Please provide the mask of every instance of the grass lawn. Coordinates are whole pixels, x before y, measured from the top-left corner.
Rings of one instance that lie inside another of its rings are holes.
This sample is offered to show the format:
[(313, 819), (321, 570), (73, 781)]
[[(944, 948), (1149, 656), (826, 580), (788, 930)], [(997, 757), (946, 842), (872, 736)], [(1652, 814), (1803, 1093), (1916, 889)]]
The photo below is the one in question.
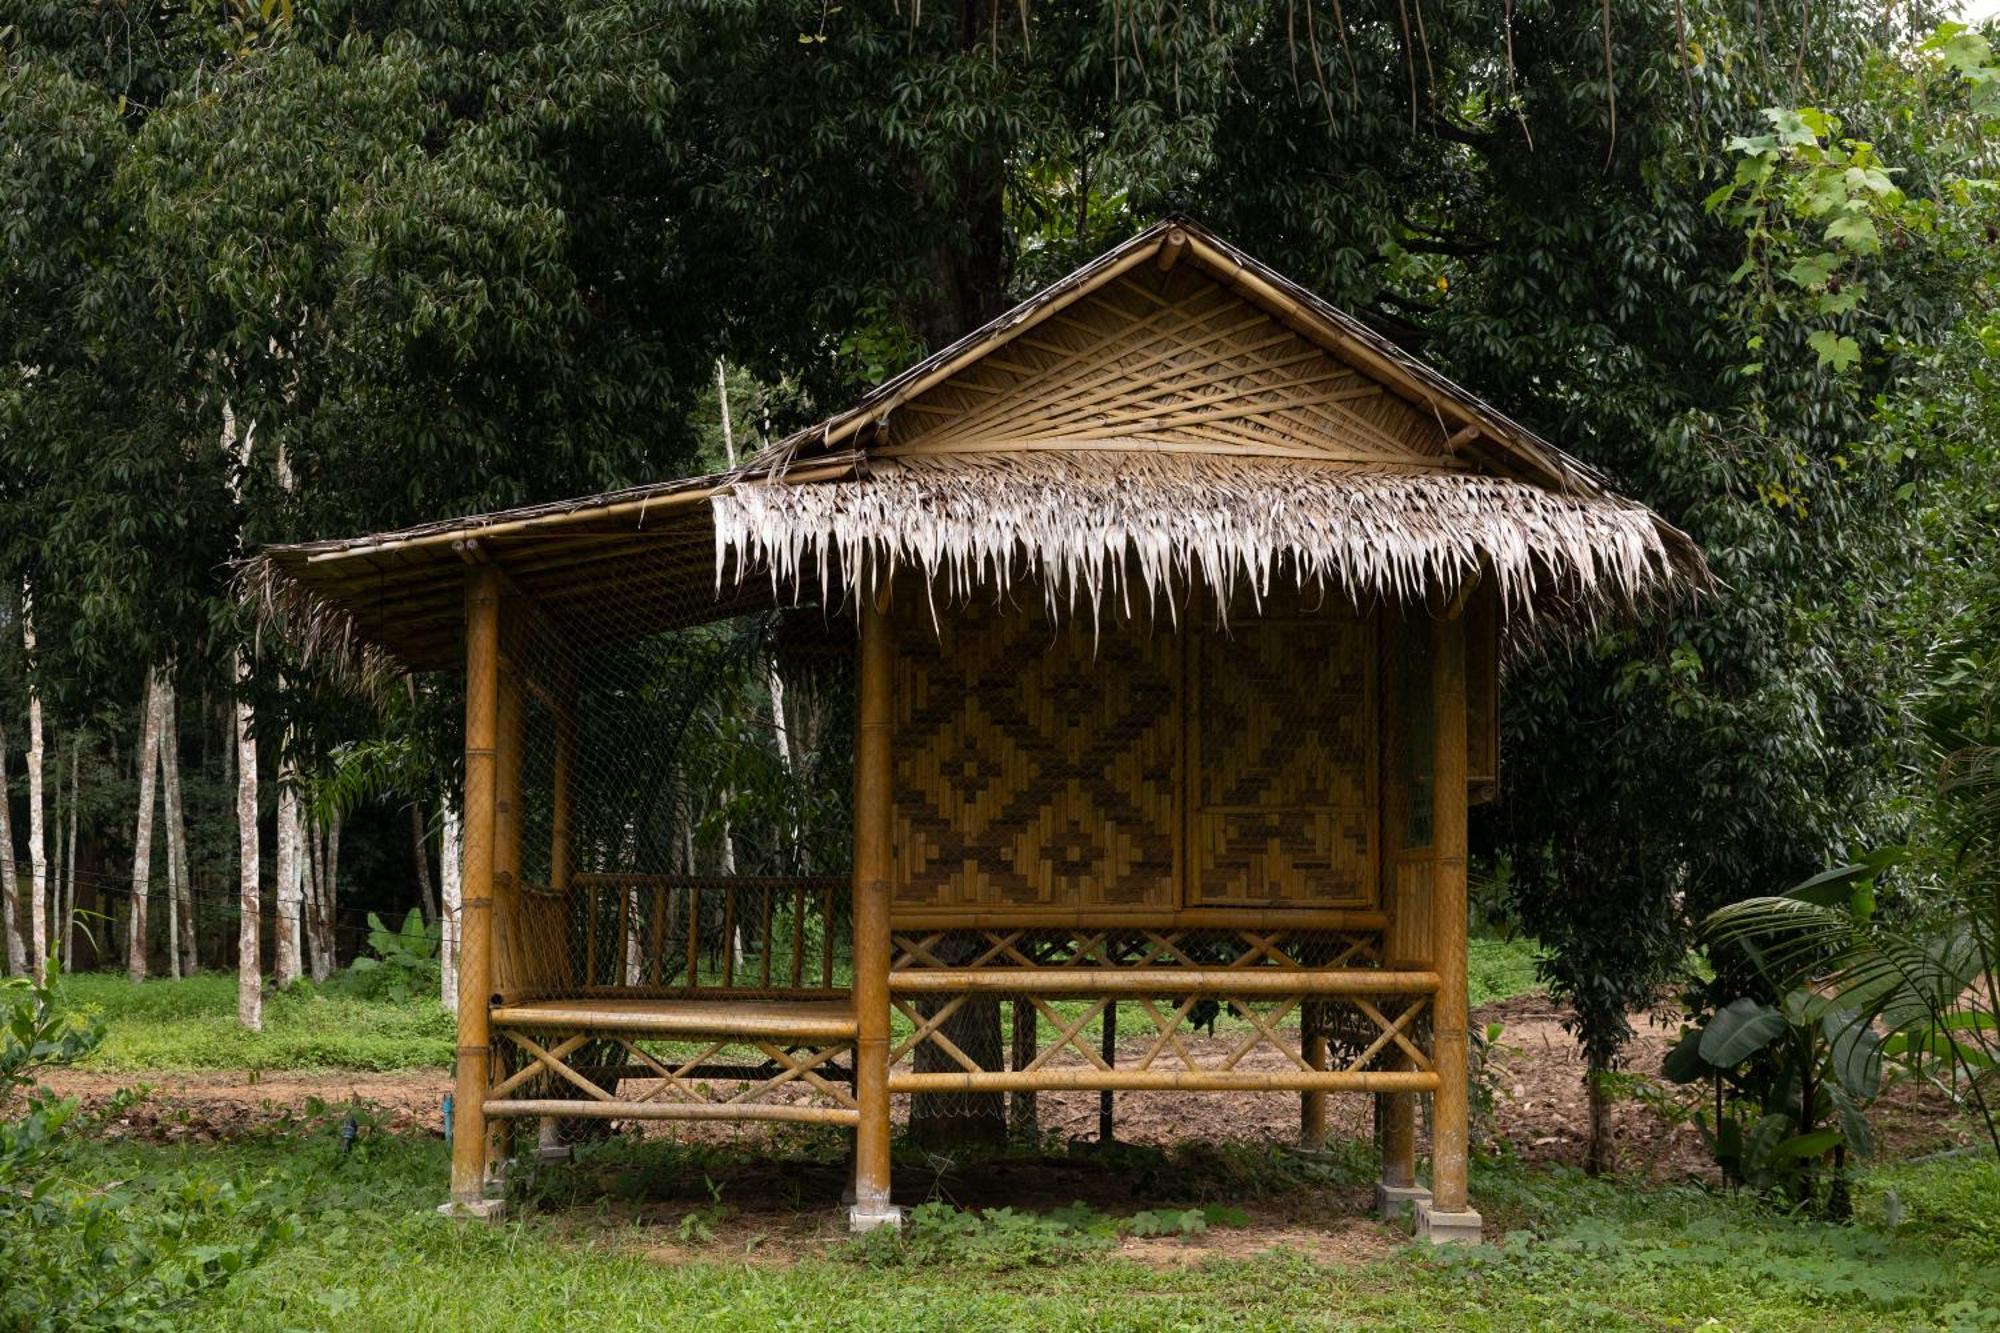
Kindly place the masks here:
[(57, 991), (64, 1004), (95, 1013), (109, 1025), (105, 1043), (82, 1067), (118, 1072), (225, 1070), (246, 1071), (360, 1070), (378, 1071), (445, 1066), (452, 1061), (454, 1020), (433, 997), (417, 997), (405, 1002), (360, 999), (302, 986), (291, 992), (265, 994), (262, 1032), (250, 1033), (236, 1023), (237, 980), (233, 974), (211, 973), (180, 980), (151, 980), (135, 986), (116, 974), (80, 973), (60, 978)]
[[(1305, 1246), (1256, 1254), (1225, 1246), (1196, 1264), (1141, 1262), (1112, 1253), (1113, 1241), (1043, 1222), (949, 1218), (871, 1244), (823, 1240), (781, 1260), (734, 1235), (706, 1246), (680, 1217), (701, 1211), (697, 1198), (636, 1215), (599, 1197), (496, 1227), (446, 1222), (432, 1214), (447, 1167), (441, 1142), (365, 1132), (351, 1156), (339, 1153), (335, 1120), (220, 1147), (98, 1145), (79, 1164), (89, 1177), (126, 1180), (140, 1207), (207, 1177), (254, 1183), (303, 1222), (301, 1237), (184, 1316), (184, 1326), (233, 1329), (791, 1329), (1479, 1329), (1879, 1329), (2000, 1327), (2000, 1168), (1963, 1158), (1878, 1172), (1862, 1182), (1859, 1222), (1846, 1228), (1782, 1217), (1747, 1202), (1688, 1188), (1649, 1190), (1501, 1163), (1482, 1163), (1474, 1177), (1475, 1202), (1511, 1232), (1504, 1244), (1464, 1251), (1393, 1250), (1364, 1262)], [(1349, 1192), (1368, 1178), (1368, 1163), (1354, 1156), (1329, 1188)]]
[[(181, 980), (150, 980), (135, 987), (117, 974), (81, 973), (61, 978), (58, 991), (65, 1002), (94, 1012), (109, 1025), (105, 1044), (83, 1067), (121, 1073), (176, 1071), (384, 1071), (442, 1067), (452, 1062), (454, 1019), (434, 999), (419, 996), (403, 1003), (356, 998), (308, 986), (264, 996), (263, 1031), (251, 1034), (236, 1025), (236, 980), (233, 974), (212, 973)], [(1535, 989), (1532, 941), (1475, 939), (1470, 944), (1469, 991), (1475, 1007)], [(1225, 1011), (1217, 1023), (1220, 1031), (1244, 1026)], [(1057, 1030), (1043, 1018), (1044, 1040), (1052, 1040)], [(1297, 1026), (1296, 1012), (1280, 1026)]]

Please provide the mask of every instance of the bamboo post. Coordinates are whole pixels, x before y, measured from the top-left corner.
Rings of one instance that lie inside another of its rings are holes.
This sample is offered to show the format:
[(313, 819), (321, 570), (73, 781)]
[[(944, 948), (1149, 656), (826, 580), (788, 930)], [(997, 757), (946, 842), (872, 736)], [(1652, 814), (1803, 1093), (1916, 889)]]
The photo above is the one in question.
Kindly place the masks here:
[(494, 877), (495, 749), (498, 697), (499, 619), (499, 576), (491, 566), (477, 566), (469, 572), (466, 605), (465, 784), (463, 802), (461, 923), (451, 1189), (446, 1212), (496, 1218), (503, 1205), (485, 1200), (488, 1137), (484, 1104), (489, 1074), (489, 1005), (491, 998), (491, 923)]
[(1478, 1242), (1482, 1220), (1468, 1205), (1469, 1101), (1467, 951), (1467, 800), (1466, 640), (1462, 604), (1432, 626), (1433, 730), (1433, 860), (1431, 893), (1432, 965), (1440, 980), (1433, 1004), (1432, 1062), (1439, 1080), (1433, 1103), (1431, 1201), (1417, 1206), (1418, 1231), (1421, 1237), (1440, 1242)]
[[(850, 1229), (861, 1231), (883, 1225), (900, 1226), (901, 1212), (891, 1203), (890, 1112), (888, 1085), (891, 944), (889, 907), (893, 805), (891, 757), (893, 636), (886, 607), (864, 593), (861, 599), (860, 653), (856, 744), (853, 877), (853, 978), (851, 994), (856, 1016), (855, 1082), (859, 1113), (855, 1145), (854, 1203), (850, 1213)], [(887, 587), (879, 595), (886, 604)]]
[[(503, 597), (501, 604), (502, 648), (497, 675), (494, 739), (493, 881), (489, 931), (492, 940), (489, 990), (511, 999), (541, 973), (540, 961), (529, 954), (534, 944), (523, 931), (522, 874), (522, 760), (524, 717), (524, 682), (518, 666), (507, 651), (507, 631), (518, 623), (515, 599)], [(511, 1119), (488, 1117), (488, 1177), (495, 1177), (511, 1153), (513, 1124)], [(489, 1054), (489, 1081), (497, 1081), (502, 1072), (493, 1056)]]

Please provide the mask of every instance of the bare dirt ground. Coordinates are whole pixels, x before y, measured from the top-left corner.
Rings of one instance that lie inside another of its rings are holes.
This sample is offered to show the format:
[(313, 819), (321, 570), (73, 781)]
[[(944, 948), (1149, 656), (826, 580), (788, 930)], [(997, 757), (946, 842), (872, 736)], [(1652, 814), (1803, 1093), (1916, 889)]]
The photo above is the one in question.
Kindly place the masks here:
[[(225, 1072), (130, 1076), (66, 1070), (48, 1079), (50, 1088), (100, 1108), (120, 1089), (144, 1082), (149, 1093), (110, 1122), (108, 1133), (164, 1144), (217, 1142), (363, 1104), (376, 1125), (402, 1132), (441, 1133), (441, 1101), (450, 1086), (447, 1070), (382, 1074), (267, 1074), (256, 1080)], [(647, 1228), (646, 1249), (664, 1259), (734, 1253), (760, 1263), (787, 1264), (839, 1241), (838, 1213), (823, 1204), (841, 1193), (843, 1172), (838, 1162), (801, 1164), (797, 1157), (745, 1153), (726, 1168), (726, 1208), (705, 1212), (713, 1163), (685, 1165), (668, 1178), (600, 1179), (610, 1213)], [(1556, 1005), (1530, 994), (1474, 1011), (1475, 1027), (1502, 1026), (1487, 1076), (1494, 1104), (1475, 1129), (1478, 1137), (1535, 1165), (1581, 1165), (1586, 1121), (1582, 1066)], [(1324, 1256), (1366, 1258), (1400, 1244), (1403, 1234), (1374, 1220), (1366, 1188), (1329, 1185), (1257, 1198), (1227, 1197), (1249, 1220), (1193, 1238), (1123, 1238), (1119, 1253), (1155, 1264), (1191, 1263), (1215, 1256), (1293, 1246)], [(1054, 1207), (1076, 1201), (1118, 1216), (1170, 1203), (1126, 1160), (1075, 1151), (1057, 1158), (994, 1161), (966, 1168), (943, 1156), (898, 1168), (898, 1197), (909, 1202), (937, 1199), (963, 1207)], [(1123, 1144), (1296, 1143), (1300, 1110), (1296, 1094), (1217, 1095), (1157, 1093), (1118, 1096), (1115, 1132)], [(1674, 1103), (1628, 1097), (1616, 1102), (1612, 1119), (1620, 1171), (1648, 1180), (1717, 1179), (1696, 1129)], [(1882, 1098), (1873, 1116), (1889, 1159), (1954, 1147), (1964, 1141), (1937, 1092), (1905, 1085)], [(1043, 1133), (1076, 1146), (1095, 1141), (1098, 1112), (1096, 1093), (1043, 1093), (1037, 1106)], [(1624, 1056), (1629, 1072), (1653, 1080), (1677, 1030), (1641, 1014)], [(1337, 1137), (1366, 1139), (1372, 1131), (1369, 1097), (1330, 1097), (1330, 1131)], [(646, 1133), (697, 1137), (716, 1146), (762, 1142), (764, 1127), (654, 1125)], [(560, 1226), (601, 1227), (602, 1210), (559, 1210)], [(1662, 1085), (1687, 1110), (1696, 1094)], [(1233, 1039), (1190, 1039), (1191, 1048)]]

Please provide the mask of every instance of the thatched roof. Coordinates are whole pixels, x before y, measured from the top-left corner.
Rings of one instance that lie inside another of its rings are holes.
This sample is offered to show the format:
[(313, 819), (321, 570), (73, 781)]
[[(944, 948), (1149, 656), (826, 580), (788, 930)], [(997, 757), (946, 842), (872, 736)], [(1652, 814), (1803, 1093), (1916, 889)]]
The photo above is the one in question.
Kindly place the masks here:
[(1030, 580), (1058, 607), (1200, 585), (1253, 596), (1279, 578), (1326, 585), (1360, 601), (1410, 598), (1488, 570), (1515, 610), (1595, 608), (1704, 584), (1708, 574), (1691, 540), (1587, 468), (1357, 322), (1190, 223), (1172, 220), (1155, 226), (874, 390), (850, 409), (774, 445), (737, 472), (427, 525), (372, 537), (272, 548), (250, 566), (246, 583), (272, 616), (322, 651), (382, 651), (411, 668), (455, 664), (465, 560), (490, 560), (578, 642), (689, 623), (801, 597), (838, 598), (861, 571), (915, 566), (958, 593)]

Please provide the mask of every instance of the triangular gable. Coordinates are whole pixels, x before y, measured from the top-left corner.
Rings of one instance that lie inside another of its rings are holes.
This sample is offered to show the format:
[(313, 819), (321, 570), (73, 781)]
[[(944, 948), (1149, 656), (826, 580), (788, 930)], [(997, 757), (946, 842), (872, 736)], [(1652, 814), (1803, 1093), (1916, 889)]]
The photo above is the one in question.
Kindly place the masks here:
[(1139, 264), (1028, 326), (995, 339), (974, 362), (896, 408), (867, 450), (871, 457), (1061, 451), (1206, 454), (1435, 470), (1458, 467), (1442, 419), (1409, 404), (1369, 372), (1277, 319), (1270, 310), (1192, 264)]
[[(1260, 310), (1269, 322), (1299, 336), (1299, 343), (1272, 343), (1263, 355), (1268, 362), (1317, 348), (1385, 390), (1362, 409), (1312, 401), (1308, 390), (1325, 385), (1270, 385), (1263, 422), (1243, 430), (1218, 430), (1219, 403), (1202, 409), (1199, 423), (1183, 408), (1153, 432), (1167, 436), (1157, 447), (1176, 447), (1174, 437), (1200, 425), (1198, 446), (1291, 439), (1311, 455), (1367, 454), (1360, 466), (1460, 468), (1510, 477), (1570, 494), (1611, 495), (1604, 479), (1363, 324), (1191, 222), (1169, 218), (1091, 261), (960, 340), (879, 385), (849, 409), (775, 444), (748, 464), (744, 474), (783, 477), (794, 464), (813, 458), (872, 456), (878, 448), (905, 449), (932, 437), (975, 451), (987, 425), (1043, 429), (1078, 420), (1086, 411), (1037, 423), (1023, 382), (1066, 362), (1088, 332), (1061, 334), (1079, 309), (1088, 318), (1109, 317), (1099, 336), (1124, 336), (1133, 322), (1115, 315), (1196, 293), (1199, 302), (1234, 300), (1246, 319)], [(1160, 389), (1143, 381), (1146, 353), (1136, 344), (1126, 364), (1134, 395)], [(971, 409), (971, 401), (998, 397), (1011, 384), (1018, 404)], [(1293, 430), (1299, 414), (1337, 418), (1339, 425)], [(1070, 407), (1087, 407), (1088, 376), (1067, 386), (1082, 394)], [(1126, 435), (1135, 448), (1149, 442), (1145, 427)], [(970, 410), (979, 413), (951, 433), (947, 423)], [(1132, 425), (1107, 415), (1093, 429)], [(1199, 372), (1190, 371), (1182, 387), (1194, 392)], [(1277, 402), (1281, 394), (1304, 394), (1305, 401)], [(1043, 350), (1044, 364), (1018, 353)], [(1046, 447), (1024, 433), (1025, 449)], [(957, 393), (931, 396), (949, 381)], [(988, 373), (968, 373), (991, 360)], [(922, 400), (924, 412), (904, 410)]]

